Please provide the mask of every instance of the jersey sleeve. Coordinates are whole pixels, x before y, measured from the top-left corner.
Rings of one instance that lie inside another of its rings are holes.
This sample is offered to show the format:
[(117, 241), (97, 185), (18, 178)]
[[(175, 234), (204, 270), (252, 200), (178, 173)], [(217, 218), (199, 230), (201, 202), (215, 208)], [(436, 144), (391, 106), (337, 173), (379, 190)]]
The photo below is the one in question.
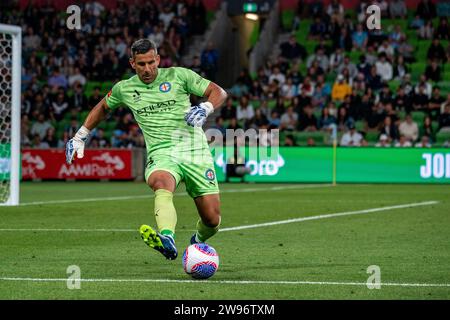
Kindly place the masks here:
[(121, 81), (117, 83), (113, 86), (113, 87), (108, 93), (105, 97), (106, 101), (106, 103), (110, 109), (114, 109), (118, 107), (123, 104), (123, 101), (121, 91), (121, 87), (122, 83)]
[(204, 78), (195, 72), (189, 69), (183, 68), (179, 68), (178, 73), (179, 71), (179, 76), (184, 82), (184, 86), (187, 92), (194, 94), (201, 97), (205, 95), (204, 94), (211, 81)]

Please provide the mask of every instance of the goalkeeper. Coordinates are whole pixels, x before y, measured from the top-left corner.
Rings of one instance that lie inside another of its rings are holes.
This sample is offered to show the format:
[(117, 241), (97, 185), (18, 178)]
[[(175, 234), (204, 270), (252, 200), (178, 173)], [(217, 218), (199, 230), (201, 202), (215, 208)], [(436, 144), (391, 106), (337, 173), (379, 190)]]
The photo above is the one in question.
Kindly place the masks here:
[[(200, 217), (197, 223), (197, 230), (190, 240), (191, 244), (205, 241), (218, 232), (221, 219), (219, 191), (212, 158), (202, 126), (209, 115), (225, 101), (227, 94), (221, 87), (190, 70), (180, 67), (158, 68), (160, 60), (156, 46), (151, 40), (141, 39), (132, 44), (130, 63), (136, 74), (130, 78), (116, 83), (108, 94), (93, 108), (76, 134), (66, 145), (66, 162), (71, 165), (76, 153), (77, 158), (83, 158), (85, 142), (91, 132), (105, 117), (108, 112), (122, 105), (128, 107), (132, 112), (144, 135), (147, 151), (147, 159), (145, 173), (145, 180), (155, 193), (154, 210), (158, 231), (153, 230), (149, 225), (140, 226), (140, 234), (146, 244), (160, 252), (168, 259), (173, 260), (178, 255), (175, 243), (175, 231), (177, 216), (173, 201), (173, 193), (181, 181), (185, 181), (187, 192), (194, 200)], [(190, 94), (206, 97), (207, 101), (195, 106), (190, 105)]]

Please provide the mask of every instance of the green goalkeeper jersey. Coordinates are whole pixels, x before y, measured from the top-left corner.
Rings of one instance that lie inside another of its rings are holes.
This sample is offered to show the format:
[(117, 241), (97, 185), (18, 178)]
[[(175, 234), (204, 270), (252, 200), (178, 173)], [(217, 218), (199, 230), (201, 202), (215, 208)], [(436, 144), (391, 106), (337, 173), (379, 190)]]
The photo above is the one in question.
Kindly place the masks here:
[(205, 134), (201, 127), (190, 127), (183, 118), (190, 108), (190, 93), (199, 96), (203, 96), (210, 82), (191, 70), (180, 67), (172, 67), (170, 68), (159, 68), (157, 77), (150, 85), (141, 81), (137, 75), (125, 80), (116, 83), (106, 97), (106, 103), (111, 110), (123, 105), (130, 109), (143, 133), (146, 144), (148, 155), (173, 155), (176, 151), (178, 154), (209, 150)]

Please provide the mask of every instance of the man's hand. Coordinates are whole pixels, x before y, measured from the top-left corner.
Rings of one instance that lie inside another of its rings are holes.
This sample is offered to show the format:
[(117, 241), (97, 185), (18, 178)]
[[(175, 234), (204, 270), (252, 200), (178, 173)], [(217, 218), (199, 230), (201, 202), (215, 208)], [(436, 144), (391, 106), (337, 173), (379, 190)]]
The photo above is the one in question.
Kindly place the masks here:
[(206, 121), (207, 116), (212, 113), (214, 109), (213, 105), (209, 102), (204, 102), (197, 106), (192, 106), (188, 113), (185, 116), (185, 121), (186, 121), (188, 125), (195, 127), (202, 127)]
[(84, 155), (85, 141), (86, 141), (90, 131), (86, 127), (82, 126), (78, 131), (74, 137), (67, 142), (66, 147), (65, 154), (66, 152), (66, 162), (67, 164), (71, 164), (74, 158), (75, 154), (77, 154), (77, 158), (81, 159)]

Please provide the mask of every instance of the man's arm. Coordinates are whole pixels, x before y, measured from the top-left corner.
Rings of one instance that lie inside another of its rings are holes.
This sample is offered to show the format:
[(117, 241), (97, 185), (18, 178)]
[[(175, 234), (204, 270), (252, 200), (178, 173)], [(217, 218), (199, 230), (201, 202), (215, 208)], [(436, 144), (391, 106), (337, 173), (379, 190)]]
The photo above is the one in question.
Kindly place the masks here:
[(218, 109), (222, 106), (225, 101), (227, 97), (227, 94), (225, 90), (216, 84), (212, 82), (211, 82), (205, 91), (204, 96), (208, 99), (207, 102), (211, 103), (214, 109), (214, 110)]
[(210, 82), (203, 95), (208, 101), (200, 103), (198, 106), (193, 106), (186, 115), (185, 118), (186, 122), (191, 126), (196, 127), (201, 127), (206, 122), (206, 118), (216, 109), (220, 108), (227, 98), (227, 94), (224, 89), (212, 82)]
[(78, 158), (83, 158), (84, 154), (85, 141), (86, 141), (89, 135), (90, 131), (96, 127), (105, 117), (108, 112), (109, 107), (106, 103), (106, 99), (104, 97), (89, 113), (87, 117), (84, 122), (83, 126), (78, 130), (74, 137), (67, 142), (66, 147), (66, 163), (71, 164), (76, 153)]
[(106, 116), (109, 111), (109, 107), (106, 103), (106, 99), (104, 97), (89, 113), (87, 117), (84, 122), (83, 126), (89, 130), (89, 131), (95, 128), (101, 121), (105, 119)]

